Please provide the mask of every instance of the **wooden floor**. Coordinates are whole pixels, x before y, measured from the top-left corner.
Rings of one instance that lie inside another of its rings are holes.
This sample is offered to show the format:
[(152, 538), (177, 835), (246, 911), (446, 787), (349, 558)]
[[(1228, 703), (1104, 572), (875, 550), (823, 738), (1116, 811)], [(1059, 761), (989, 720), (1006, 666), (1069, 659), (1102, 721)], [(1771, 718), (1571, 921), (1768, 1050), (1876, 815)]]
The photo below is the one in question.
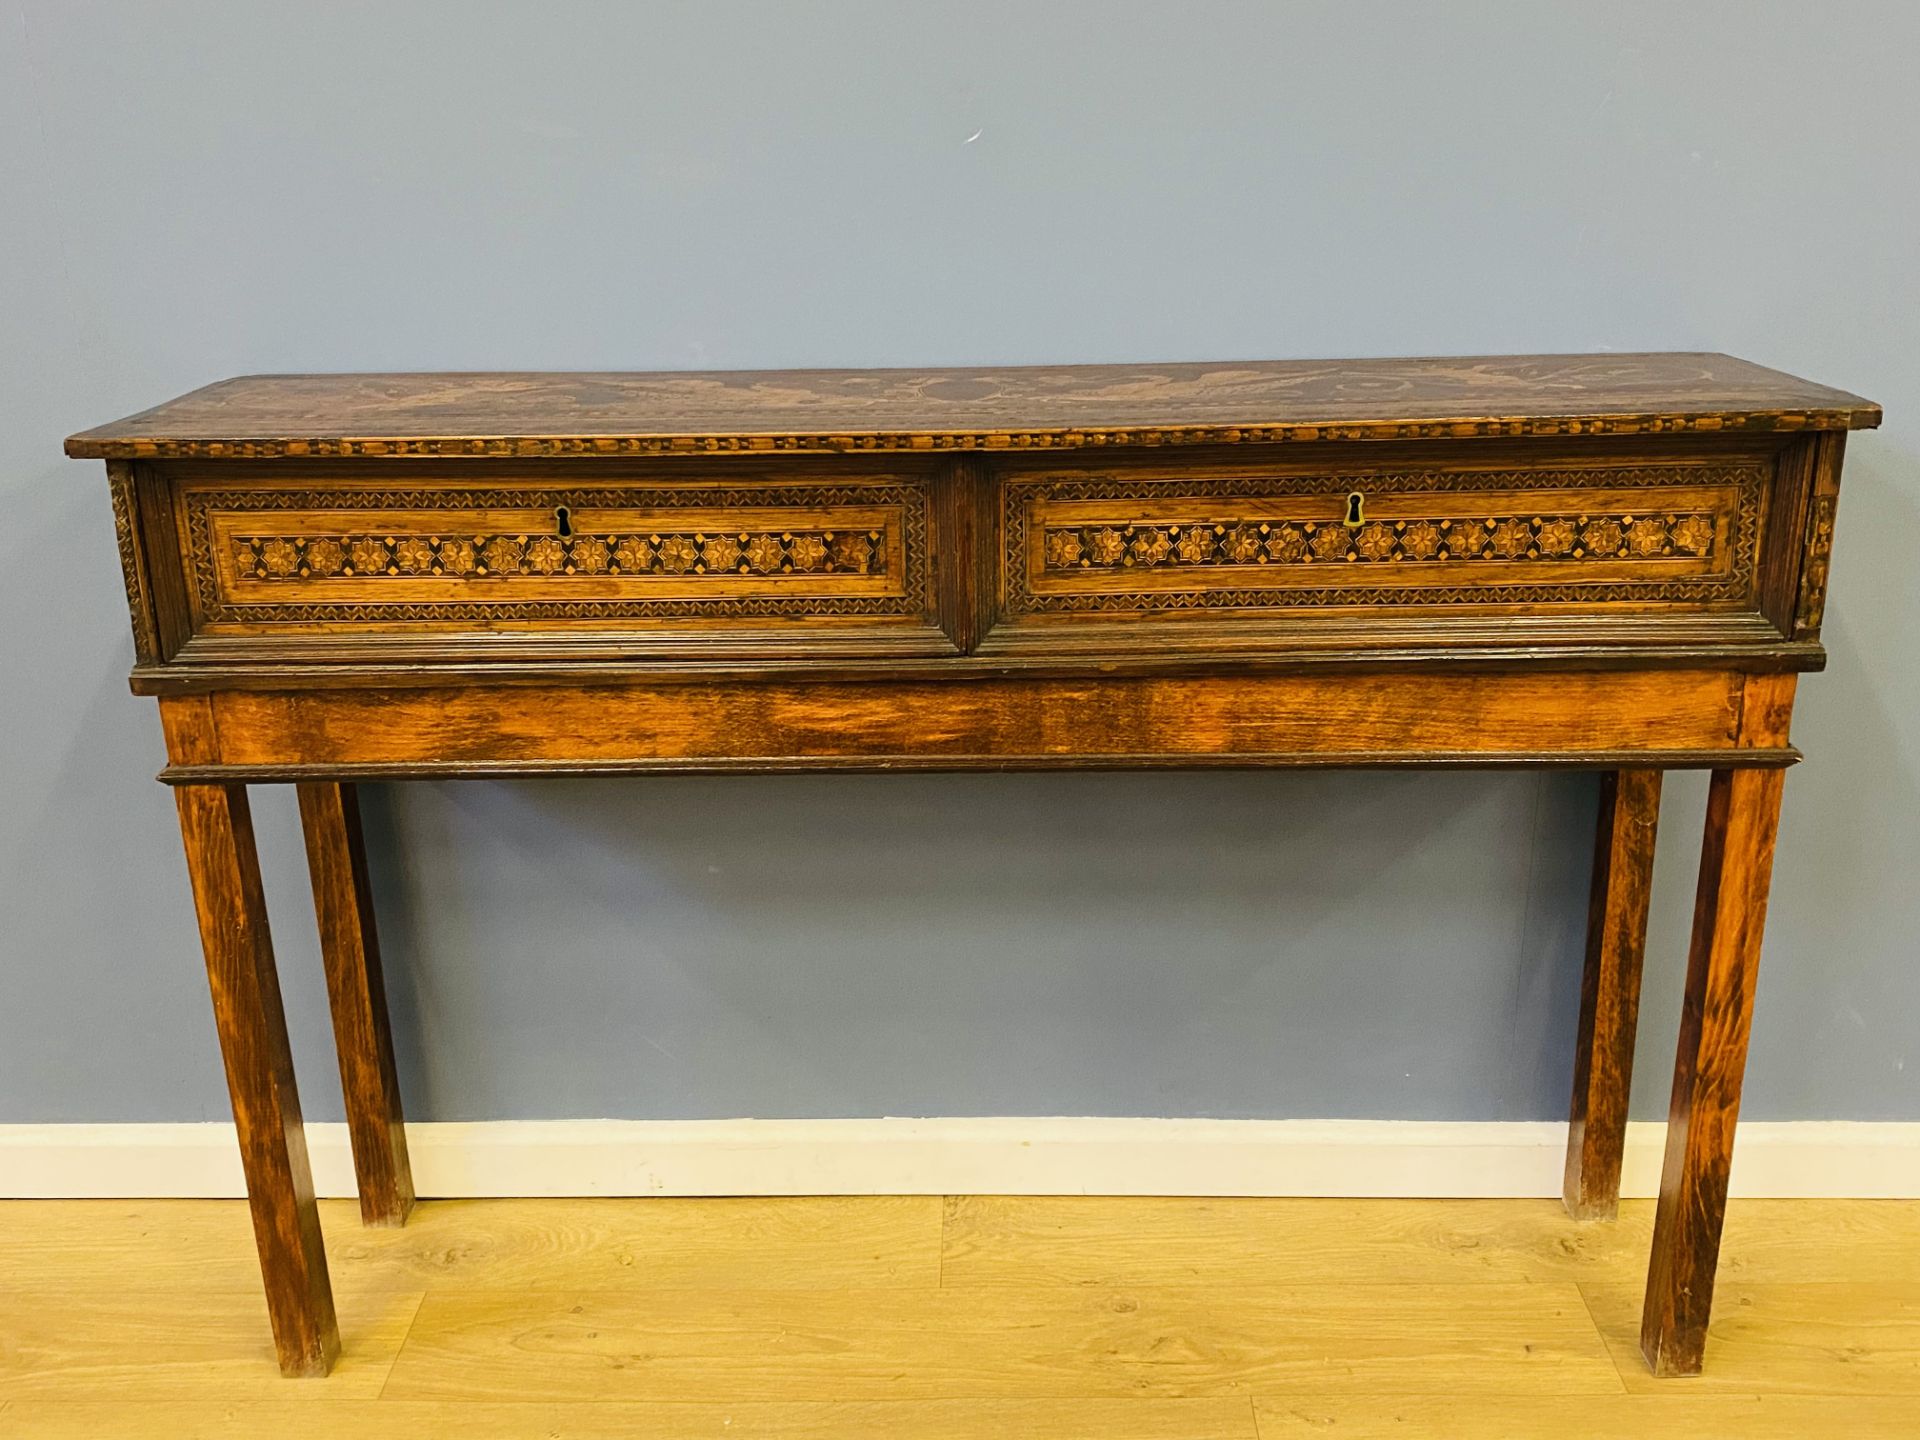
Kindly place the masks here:
[(896, 1198), (435, 1202), (401, 1231), (363, 1231), (350, 1201), (322, 1204), (344, 1343), (338, 1370), (326, 1381), (282, 1381), (272, 1361), (246, 1210), (237, 1202), (0, 1202), (0, 1437), (211, 1436), (279, 1440), (565, 1437), (1100, 1437), (1104, 1440), (1278, 1440), (1282, 1437), (1920, 1436), (1920, 1204), (1904, 1202), (1734, 1202), (1704, 1378), (1653, 1382), (1634, 1346), (1652, 1207), (1630, 1203), (1617, 1225), (1575, 1226), (1554, 1202)]

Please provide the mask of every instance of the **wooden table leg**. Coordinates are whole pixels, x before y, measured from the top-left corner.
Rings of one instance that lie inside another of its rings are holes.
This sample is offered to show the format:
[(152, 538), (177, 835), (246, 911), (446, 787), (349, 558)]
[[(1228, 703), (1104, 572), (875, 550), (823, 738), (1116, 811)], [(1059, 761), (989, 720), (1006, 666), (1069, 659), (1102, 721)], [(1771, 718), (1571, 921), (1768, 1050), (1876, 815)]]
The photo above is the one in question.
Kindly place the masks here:
[(353, 785), (318, 781), (297, 786), (319, 928), (363, 1224), (396, 1226), (403, 1224), (415, 1201), (356, 791)]
[(1617, 1211), (1662, 776), (1659, 770), (1623, 770), (1603, 775), (1563, 1190), (1565, 1207), (1578, 1220), (1613, 1219)]
[(1663, 1174), (1642, 1325), (1641, 1348), (1656, 1376), (1699, 1373), (1710, 1312), (1784, 777), (1781, 769), (1738, 769), (1713, 772), (1691, 944)]
[(338, 1334), (245, 788), (238, 785), (187, 785), (175, 791), (277, 1351), (282, 1372), (295, 1376), (324, 1376), (338, 1352)]

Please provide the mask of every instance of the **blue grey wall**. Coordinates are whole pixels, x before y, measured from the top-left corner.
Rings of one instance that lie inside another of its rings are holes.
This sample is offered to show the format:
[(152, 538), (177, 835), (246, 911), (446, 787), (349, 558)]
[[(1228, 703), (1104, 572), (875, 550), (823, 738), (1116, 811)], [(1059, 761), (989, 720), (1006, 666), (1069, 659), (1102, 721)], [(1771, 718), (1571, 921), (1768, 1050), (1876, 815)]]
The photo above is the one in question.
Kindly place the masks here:
[[(1913, 668), (1920, 499), (1916, 6), (1887, 3), (1137, 4), (83, 4), (6, 0), (0, 34), (0, 1121), (200, 1119), (226, 1108), (153, 708), (124, 691), (130, 648), (101, 468), (60, 459), (63, 435), (231, 372), (312, 369), (884, 365), (1661, 348), (1726, 349), (1881, 399), (1890, 423), (1852, 444), (1828, 623), (1831, 671), (1805, 683), (1755, 1041), (1749, 1116), (1920, 1119), (1920, 679)], [(1046, 777), (814, 777), (444, 785), (370, 792), (369, 822), (409, 1108), (416, 1118), (1065, 1113), (1516, 1118), (1564, 1115), (1593, 803), (1590, 776), (1204, 774)], [(339, 1113), (292, 800), (267, 790), (256, 805), (308, 1114)], [(1668, 786), (1636, 1109), (1663, 1110), (1704, 783), (1682, 776)]]

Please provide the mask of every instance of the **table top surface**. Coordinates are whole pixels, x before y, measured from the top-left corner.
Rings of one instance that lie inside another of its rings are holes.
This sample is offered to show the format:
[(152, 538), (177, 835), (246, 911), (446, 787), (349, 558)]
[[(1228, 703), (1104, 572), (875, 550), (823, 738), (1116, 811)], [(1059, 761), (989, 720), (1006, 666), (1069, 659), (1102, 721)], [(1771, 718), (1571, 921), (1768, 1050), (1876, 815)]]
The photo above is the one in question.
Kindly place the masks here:
[(1863, 398), (1725, 355), (1699, 352), (1580, 355), (863, 370), (255, 375), (221, 381), (151, 409), (68, 438), (67, 454), (79, 458), (611, 454), (725, 451), (995, 450), (1307, 440), (1862, 428), (1879, 424), (1880, 408)]

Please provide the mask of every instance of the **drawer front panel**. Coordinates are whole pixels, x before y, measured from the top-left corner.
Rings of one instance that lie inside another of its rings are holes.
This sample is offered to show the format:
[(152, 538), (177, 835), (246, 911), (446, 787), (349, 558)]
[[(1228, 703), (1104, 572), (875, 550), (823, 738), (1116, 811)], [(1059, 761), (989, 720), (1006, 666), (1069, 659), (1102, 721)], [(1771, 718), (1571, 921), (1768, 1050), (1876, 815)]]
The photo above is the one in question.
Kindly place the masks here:
[(750, 625), (924, 621), (930, 603), (926, 492), (923, 484), (877, 481), (740, 488), (481, 486), (393, 489), (187, 488), (181, 496), (197, 630), (210, 634), (348, 626), (491, 628), (497, 625), (650, 628), (732, 621)]
[(1770, 471), (1762, 462), (1706, 465), (1294, 475), (1030, 476), (1011, 478), (1006, 493), (1006, 596), (1009, 615), (1084, 612), (1274, 611), (1300, 607), (1453, 606), (1750, 608)]

